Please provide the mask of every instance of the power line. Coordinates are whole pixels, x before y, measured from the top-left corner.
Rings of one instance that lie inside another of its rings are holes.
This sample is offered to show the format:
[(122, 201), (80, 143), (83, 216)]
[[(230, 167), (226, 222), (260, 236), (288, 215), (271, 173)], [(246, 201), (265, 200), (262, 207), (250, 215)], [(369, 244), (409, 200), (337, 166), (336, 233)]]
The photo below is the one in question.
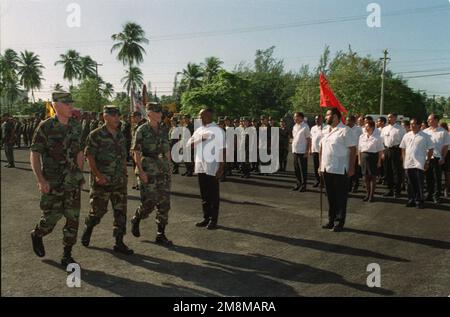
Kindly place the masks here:
[[(268, 31), (284, 29), (326, 24), (348, 22), (361, 20), (365, 20), (368, 16), (364, 15), (358, 15), (356, 16), (339, 17), (306, 21), (300, 21), (292, 23), (246, 27), (228, 29), (202, 32), (197, 32), (173, 34), (154, 36), (149, 39), (150, 42), (173, 40), (181, 40), (207, 37), (228, 35)], [(384, 13), (383, 16), (388, 17), (416, 14), (421, 14), (438, 11), (440, 12), (450, 10), (450, 6), (446, 5), (441, 5), (437, 6), (434, 6), (394, 11), (390, 13)], [(82, 46), (100, 46), (111, 45), (113, 41), (84, 41), (71, 43), (71, 45)], [(64, 48), (68, 46), (56, 46), (51, 43), (41, 43), (45, 47), (60, 48)], [(27, 47), (31, 46), (28, 44), (23, 44)], [(62, 42), (56, 42), (60, 44)]]
[(417, 78), (430, 77), (443, 76), (450, 75), (450, 71), (449, 73), (432, 74), (425, 75), (415, 76), (407, 77), (403, 77), (406, 79)]

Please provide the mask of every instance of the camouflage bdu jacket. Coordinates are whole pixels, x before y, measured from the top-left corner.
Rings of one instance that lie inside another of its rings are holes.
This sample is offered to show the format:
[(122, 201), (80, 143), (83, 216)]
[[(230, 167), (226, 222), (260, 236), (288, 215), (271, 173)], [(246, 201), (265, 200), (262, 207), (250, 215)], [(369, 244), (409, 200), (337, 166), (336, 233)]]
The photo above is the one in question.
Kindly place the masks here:
[(117, 133), (114, 137), (107, 129), (105, 125), (96, 129), (89, 134), (85, 151), (85, 155), (91, 155), (94, 157), (97, 168), (109, 181), (107, 185), (117, 185), (126, 184), (127, 180), (126, 175), (127, 175), (126, 164), (127, 154), (126, 139), (120, 129), (117, 130)]
[(83, 179), (83, 175), (76, 162), (77, 155), (81, 150), (81, 126), (75, 119), (70, 118), (67, 125), (60, 124), (56, 116), (48, 119), (40, 123), (34, 135), (31, 147), (31, 151), (36, 152), (41, 154), (43, 169), (43, 176), (49, 182), (51, 190), (55, 189), (69, 191), (78, 189)]
[[(149, 175), (154, 175), (169, 174), (170, 166), (168, 158), (164, 155), (169, 152), (170, 148), (167, 128), (161, 124), (158, 132), (155, 132), (148, 122), (138, 128), (132, 142), (132, 150), (141, 152), (142, 156), (141, 161), (143, 170)], [(137, 168), (135, 173), (138, 174)]]

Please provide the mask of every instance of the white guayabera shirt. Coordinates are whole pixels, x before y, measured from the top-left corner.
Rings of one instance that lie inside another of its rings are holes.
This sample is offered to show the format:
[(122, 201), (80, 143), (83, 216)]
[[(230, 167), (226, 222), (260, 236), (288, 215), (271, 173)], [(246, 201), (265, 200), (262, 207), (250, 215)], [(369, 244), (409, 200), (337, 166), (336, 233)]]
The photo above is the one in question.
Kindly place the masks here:
[(193, 143), (195, 144), (195, 173), (205, 173), (211, 176), (215, 176), (221, 162), (223, 162), (222, 152), (225, 147), (226, 149), (225, 136), (225, 131), (214, 122), (205, 126), (203, 125), (196, 129), (194, 133), (187, 143), (189, 145)]
[(381, 132), (381, 135), (383, 139), (384, 145), (389, 148), (394, 146), (398, 146), (401, 143), (402, 139), (406, 132), (404, 128), (398, 124), (397, 123), (393, 125), (388, 125), (383, 128)]
[(350, 147), (356, 146), (356, 142), (351, 129), (340, 122), (335, 128), (327, 127), (331, 129), (328, 133), (324, 135), (321, 141), (321, 147), (322, 151), (320, 168), (321, 172), (344, 175), (349, 170)]
[(403, 138), (400, 145), (400, 148), (405, 149), (404, 169), (419, 169), (424, 170), (424, 166), (426, 161), (427, 155), (428, 150), (433, 149), (433, 145), (429, 135), (421, 131), (415, 134), (410, 130)]
[(316, 125), (312, 127), (310, 132), (312, 141), (311, 148), (311, 152), (314, 153), (319, 153), (320, 149), (320, 142), (323, 136), (323, 127), (321, 126)]
[(384, 150), (384, 148), (382, 140), (379, 134), (375, 134), (375, 129), (371, 136), (369, 136), (366, 132), (359, 136), (358, 149), (360, 152), (373, 153), (377, 153), (383, 150)]
[(447, 130), (441, 127), (437, 127), (436, 130), (430, 127), (426, 129), (423, 132), (429, 135), (431, 139), (433, 146), (433, 158), (438, 158), (438, 159), (442, 158), (442, 149), (445, 145), (449, 145), (450, 147), (450, 135)]
[(301, 154), (305, 154), (305, 153), (307, 149), (307, 139), (312, 137), (311, 136), (311, 135), (309, 127), (305, 122), (302, 122), (302, 123), (294, 125), (292, 133), (293, 137), (292, 146), (292, 153)]

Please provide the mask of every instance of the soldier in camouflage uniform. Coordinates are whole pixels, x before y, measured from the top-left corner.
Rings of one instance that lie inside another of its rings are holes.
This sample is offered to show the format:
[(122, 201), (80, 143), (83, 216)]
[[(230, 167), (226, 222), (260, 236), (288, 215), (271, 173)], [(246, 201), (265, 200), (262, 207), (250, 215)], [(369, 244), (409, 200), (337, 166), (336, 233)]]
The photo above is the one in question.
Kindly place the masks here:
[(72, 116), (72, 99), (70, 93), (60, 92), (54, 92), (52, 97), (56, 115), (40, 123), (35, 133), (31, 147), (31, 166), (36, 177), (41, 194), (40, 206), (42, 210), (42, 215), (40, 221), (31, 233), (33, 249), (37, 256), (41, 257), (45, 256), (45, 251), (42, 238), (53, 230), (57, 222), (64, 216), (66, 220), (63, 232), (64, 253), (60, 263), (65, 266), (76, 261), (71, 256), (72, 247), (76, 242), (80, 209), (80, 192), (81, 186), (84, 181), (82, 172), (84, 159), (81, 147), (81, 126)]
[(4, 122), (3, 122), (1, 127), (2, 131), (2, 139), (5, 153), (8, 163), (8, 164), (4, 166), (8, 168), (13, 168), (15, 167), (14, 156), (14, 150), (13, 148), (16, 140), (15, 139), (15, 126), (11, 117), (8, 113), (4, 115)]
[(123, 120), (121, 126), (121, 130), (126, 140), (127, 157), (127, 161), (130, 161), (131, 159), (130, 151), (131, 147), (132, 135), (132, 127), (130, 121), (130, 119), (128, 115), (124, 115)]
[(139, 225), (141, 220), (147, 218), (152, 211), (157, 208), (156, 221), (158, 229), (156, 239), (156, 243), (168, 246), (172, 246), (172, 242), (165, 237), (165, 228), (168, 222), (168, 215), (170, 208), (170, 187), (171, 183), (170, 166), (170, 149), (167, 129), (161, 125), (161, 106), (157, 103), (151, 102), (147, 104), (147, 113), (149, 121), (138, 128), (133, 140), (132, 147), (136, 164), (136, 173), (139, 177), (138, 179), (140, 191), (141, 204), (137, 209), (134, 216), (131, 220), (132, 228), (132, 232), (135, 237), (140, 237)]
[(123, 242), (123, 237), (126, 232), (127, 190), (127, 158), (126, 141), (125, 137), (119, 128), (120, 118), (119, 108), (109, 105), (104, 107), (103, 113), (104, 113), (105, 124), (91, 132), (88, 137), (85, 152), (87, 158), (92, 172), (91, 177), (90, 203), (91, 207), (89, 214), (85, 220), (85, 226), (81, 241), (83, 245), (87, 247), (89, 245), (93, 229), (101, 221), (102, 217), (106, 214), (109, 201), (111, 202), (114, 213), (113, 235), (116, 240), (114, 251), (129, 255), (133, 254), (133, 250), (129, 249)]

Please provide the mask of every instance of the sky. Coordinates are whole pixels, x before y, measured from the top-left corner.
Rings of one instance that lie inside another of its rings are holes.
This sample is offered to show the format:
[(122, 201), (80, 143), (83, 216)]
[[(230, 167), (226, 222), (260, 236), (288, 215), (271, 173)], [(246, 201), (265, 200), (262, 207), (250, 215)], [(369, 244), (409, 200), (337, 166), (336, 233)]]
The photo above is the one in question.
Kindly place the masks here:
[[(29, 50), (38, 54), (44, 67), (43, 74), (44, 80), (42, 89), (35, 93), (36, 97), (46, 99), (50, 97), (52, 88), (57, 82), (67, 88), (69, 83), (63, 79), (63, 66), (53, 66), (61, 54), (72, 48), (79, 51), (81, 55), (88, 55), (104, 66), (99, 66), (99, 74), (104, 80), (113, 84), (116, 92), (125, 91), (121, 82), (125, 68), (110, 51), (113, 44), (110, 35), (120, 32), (125, 23), (131, 21), (142, 25), (150, 42), (145, 46), (146, 54), (141, 65), (145, 82), (151, 82), (152, 91), (156, 90), (158, 95), (170, 94), (176, 72), (181, 71), (190, 62), (201, 63), (207, 56), (216, 56), (224, 61), (224, 68), (231, 70), (240, 62), (253, 63), (256, 50), (275, 46), (275, 56), (284, 60), (286, 70), (298, 71), (303, 63), (315, 67), (325, 46), (329, 45), (333, 56), (338, 50), (347, 50), (349, 46), (361, 55), (370, 55), (375, 58), (382, 58), (384, 49), (389, 51), (388, 69), (409, 78), (408, 83), (413, 89), (426, 91), (430, 95), (450, 96), (450, 66), (450, 0), (340, 0), (114, 0), (0, 0), (0, 51), (11, 48), (17, 51)], [(372, 3), (379, 4), (381, 27), (368, 27), (367, 18), (371, 13), (366, 8)], [(70, 24), (71, 18), (79, 11), (79, 25)]]

